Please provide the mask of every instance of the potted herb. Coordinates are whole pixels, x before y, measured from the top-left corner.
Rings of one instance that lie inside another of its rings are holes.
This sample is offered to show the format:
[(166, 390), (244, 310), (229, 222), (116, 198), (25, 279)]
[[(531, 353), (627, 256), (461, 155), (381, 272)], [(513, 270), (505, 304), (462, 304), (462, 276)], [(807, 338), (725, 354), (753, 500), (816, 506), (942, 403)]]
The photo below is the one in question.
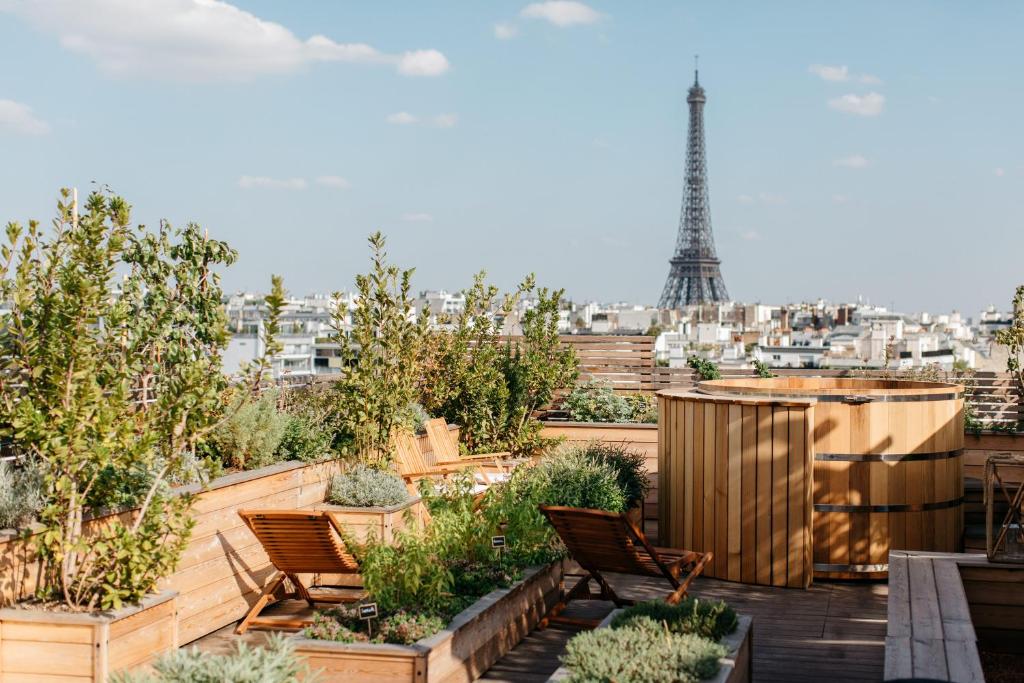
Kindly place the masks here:
[(358, 463), (346, 472), (337, 475), (332, 479), (324, 502), (316, 505), (314, 509), (327, 511), (357, 541), (364, 542), (372, 538), (388, 543), (393, 542), (395, 533), (422, 521), (422, 506), (420, 497), (411, 495), (402, 480), (393, 474)]

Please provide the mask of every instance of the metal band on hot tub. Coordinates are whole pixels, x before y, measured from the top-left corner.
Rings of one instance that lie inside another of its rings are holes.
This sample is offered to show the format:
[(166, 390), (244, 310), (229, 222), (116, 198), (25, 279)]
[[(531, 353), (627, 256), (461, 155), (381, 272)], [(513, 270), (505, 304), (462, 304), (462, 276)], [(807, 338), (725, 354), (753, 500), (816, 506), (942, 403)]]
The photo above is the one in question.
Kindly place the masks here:
[(824, 504), (814, 504), (813, 508), (817, 512), (850, 513), (883, 513), (906, 512), (920, 512), (946, 509), (960, 506), (963, 501), (963, 496), (948, 500), (916, 504), (892, 504), (870, 505)]
[(962, 448), (948, 451), (928, 452), (901, 454), (858, 454), (836, 453), (818, 453), (814, 456), (816, 461), (866, 462), (899, 462), (941, 460), (959, 457), (964, 453)]

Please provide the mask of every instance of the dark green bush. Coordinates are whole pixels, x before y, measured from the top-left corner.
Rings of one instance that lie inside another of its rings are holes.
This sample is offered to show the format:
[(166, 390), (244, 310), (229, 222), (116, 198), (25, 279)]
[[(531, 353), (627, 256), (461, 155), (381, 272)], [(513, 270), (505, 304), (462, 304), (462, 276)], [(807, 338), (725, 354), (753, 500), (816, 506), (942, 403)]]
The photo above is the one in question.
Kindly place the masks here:
[(569, 453), (585, 457), (608, 467), (615, 473), (617, 482), (626, 499), (627, 509), (641, 504), (650, 488), (649, 477), (646, 467), (644, 455), (629, 449), (623, 444), (609, 444), (598, 441), (593, 441), (583, 446), (575, 448)]
[(625, 399), (629, 407), (629, 422), (653, 424), (658, 422), (657, 398), (652, 394), (633, 393), (625, 395)]
[(715, 676), (719, 668), (719, 659), (727, 654), (726, 648), (703, 637), (666, 631), (663, 625), (650, 619), (637, 620), (628, 628), (604, 628), (578, 634), (568, 642), (562, 661), (570, 671), (569, 682), (576, 683), (693, 683)]
[(696, 370), (701, 380), (714, 380), (721, 379), (721, 375), (718, 366), (712, 361), (692, 354), (687, 360), (687, 365)]
[(227, 467), (249, 470), (261, 468), (281, 460), (278, 449), (284, 436), (289, 420), (288, 416), (280, 412), (277, 407), (277, 391), (267, 391), (255, 400), (249, 400), (243, 396), (236, 396), (230, 401), (226, 410), (227, 417), (217, 428), (209, 439), (209, 445)]
[(337, 475), (332, 479), (327, 498), (328, 502), (338, 505), (357, 507), (388, 507), (409, 501), (410, 496), (402, 480), (390, 473), (359, 464), (347, 472)]
[(640, 603), (625, 610), (614, 618), (611, 624), (611, 628), (623, 628), (630, 627), (639, 620), (649, 619), (662, 624), (672, 633), (694, 634), (716, 642), (735, 631), (738, 624), (738, 617), (735, 611), (723, 601), (702, 601), (695, 598), (688, 598), (676, 605), (670, 605), (662, 601), (653, 601)]
[(577, 385), (563, 401), (563, 408), (568, 412), (572, 420), (583, 422), (634, 423), (654, 423), (658, 420), (655, 396), (638, 393), (624, 394), (615, 392), (610, 384), (603, 382), (592, 382)]
[(541, 479), (538, 504), (606, 510), (612, 512), (624, 512), (628, 505), (628, 495), (619, 482), (619, 472), (609, 463), (590, 456), (585, 449), (581, 449), (545, 459), (533, 470), (528, 472), (530, 476), (537, 476)]

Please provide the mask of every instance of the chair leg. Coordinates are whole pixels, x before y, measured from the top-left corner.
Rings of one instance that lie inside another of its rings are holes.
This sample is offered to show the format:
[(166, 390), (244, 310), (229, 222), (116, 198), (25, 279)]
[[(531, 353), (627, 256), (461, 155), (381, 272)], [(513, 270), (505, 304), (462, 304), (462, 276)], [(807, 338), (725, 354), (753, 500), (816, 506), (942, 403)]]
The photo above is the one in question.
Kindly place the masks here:
[(682, 582), (677, 586), (675, 590), (665, 601), (671, 605), (676, 605), (685, 597), (689, 586), (696, 577), (702, 573), (705, 566), (710, 560), (713, 555), (710, 553), (705, 553), (697, 562)]
[(287, 577), (283, 572), (278, 572), (266, 586), (263, 591), (260, 597), (236, 628), (235, 633), (240, 636), (245, 633), (253, 621), (258, 617), (260, 613), (269, 603), (273, 599), (273, 595)]
[(612, 601), (618, 607), (629, 606), (635, 603), (632, 600), (621, 598), (617, 595), (601, 574), (597, 570), (591, 573), (601, 588), (600, 599)]
[(565, 609), (572, 600), (579, 599), (591, 599), (589, 585), (592, 575), (588, 573), (578, 581), (568, 592), (564, 594), (541, 620), (538, 624), (537, 629), (545, 629), (551, 621), (558, 618), (559, 614)]

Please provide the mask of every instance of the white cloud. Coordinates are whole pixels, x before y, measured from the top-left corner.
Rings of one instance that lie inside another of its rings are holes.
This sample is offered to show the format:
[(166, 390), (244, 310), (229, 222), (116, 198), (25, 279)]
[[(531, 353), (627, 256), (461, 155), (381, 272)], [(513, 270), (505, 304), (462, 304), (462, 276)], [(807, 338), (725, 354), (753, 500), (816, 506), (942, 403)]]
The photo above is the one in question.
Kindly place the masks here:
[(315, 182), (322, 186), (337, 189), (348, 189), (351, 187), (351, 183), (343, 177), (331, 175), (317, 177)]
[(410, 125), (415, 123), (419, 120), (417, 117), (410, 113), (403, 111), (388, 115), (386, 118), (386, 122), (396, 125)]
[(808, 68), (809, 72), (818, 76), (825, 81), (838, 82), (843, 82), (849, 80), (849, 72), (848, 67), (844, 65), (840, 66), (831, 66), (815, 64)]
[(50, 132), (50, 126), (34, 114), (32, 108), (22, 103), (6, 99), (0, 99), (0, 128), (27, 135), (43, 135)]
[(603, 15), (584, 3), (573, 0), (547, 0), (549, 1), (531, 3), (521, 10), (520, 15), (525, 18), (542, 19), (560, 27), (564, 27), (582, 24), (592, 24), (601, 19)]
[(389, 54), (363, 43), (339, 43), (320, 34), (302, 40), (281, 24), (262, 19), (223, 0), (83, 0), (0, 0), (0, 10), (18, 15), (42, 31), (55, 34), (66, 50), (91, 58), (105, 75), (124, 78), (153, 78), (192, 82), (247, 81), (263, 75), (292, 73), (308, 65), (321, 62), (340, 62), (391, 65), (404, 76), (436, 76), (448, 71), (449, 63), (442, 53), (431, 49)]
[(762, 238), (759, 232), (755, 230), (747, 230), (740, 233), (741, 238), (746, 241), (760, 241)]
[(422, 212), (410, 212), (402, 215), (402, 220), (408, 222), (433, 222), (434, 218), (431, 214)]
[(450, 128), (456, 125), (458, 121), (458, 115), (453, 113), (445, 113), (434, 116), (432, 120), (434, 126), (441, 128)]
[(502, 40), (508, 40), (518, 36), (518, 28), (513, 24), (505, 22), (507, 23), (498, 23), (494, 25), (494, 34), (497, 39)]
[(870, 163), (869, 160), (862, 155), (858, 154), (855, 154), (850, 156), (834, 160), (832, 165), (836, 166), (849, 168), (860, 169), (867, 167)]
[(828, 100), (828, 107), (843, 112), (863, 116), (876, 116), (882, 113), (885, 102), (885, 96), (874, 92), (864, 95), (848, 94)]
[(808, 71), (826, 81), (833, 82), (845, 82), (854, 80), (864, 84), (877, 85), (882, 83), (881, 79), (873, 75), (867, 74), (855, 74), (851, 73), (846, 65), (833, 66), (817, 64), (814, 64), (808, 67)]
[(436, 50), (418, 50), (404, 53), (399, 59), (397, 68), (400, 73), (407, 76), (440, 76), (449, 70), (450, 64), (444, 54)]
[(1005, 169), (1001, 167), (998, 167), (994, 169), (994, 171), (995, 176), (1002, 177), (1005, 175)]
[(243, 175), (238, 181), (238, 186), (243, 189), (276, 189), (299, 190), (305, 189), (308, 186), (306, 180), (302, 178), (296, 178), (278, 179), (262, 176), (253, 176)]

